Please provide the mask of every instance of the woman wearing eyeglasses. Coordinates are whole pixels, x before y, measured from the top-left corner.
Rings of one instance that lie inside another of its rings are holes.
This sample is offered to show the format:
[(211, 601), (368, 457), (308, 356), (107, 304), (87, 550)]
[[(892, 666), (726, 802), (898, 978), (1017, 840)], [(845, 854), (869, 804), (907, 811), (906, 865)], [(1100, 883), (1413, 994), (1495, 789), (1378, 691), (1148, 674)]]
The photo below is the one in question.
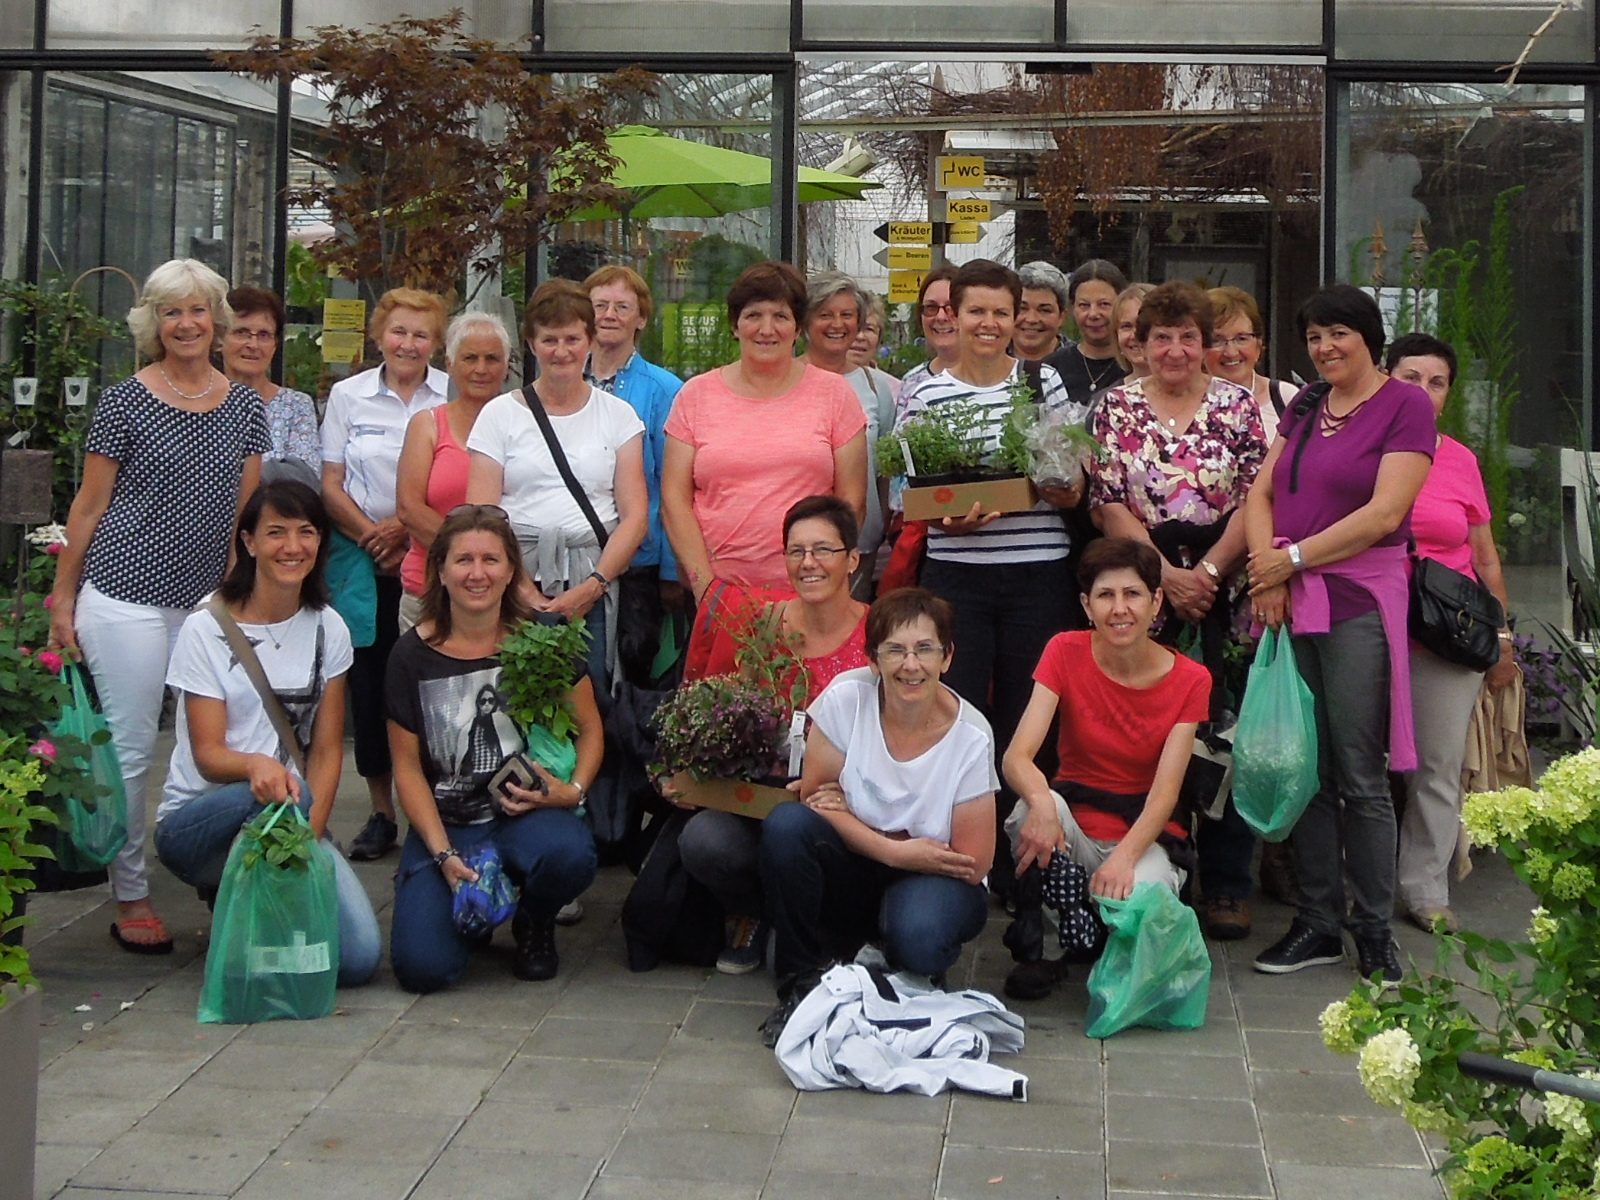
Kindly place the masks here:
[(1279, 417), (1298, 390), (1296, 385), (1263, 376), (1256, 371), (1265, 349), (1263, 321), (1255, 298), (1238, 287), (1224, 286), (1210, 289), (1206, 294), (1214, 313), (1213, 341), (1207, 355), (1206, 366), (1211, 374), (1250, 389), (1258, 407), (1266, 440), (1269, 447), (1276, 435)]
[[(736, 673), (738, 648), (746, 629), (763, 622), (775, 622), (781, 638), (792, 650), (806, 679), (808, 705), (841, 673), (867, 665), (865, 631), (868, 607), (850, 597), (850, 578), (858, 562), (856, 520), (850, 507), (836, 497), (818, 494), (791, 506), (784, 519), (784, 556), (794, 597), (719, 623), (707, 664), (685, 678)], [(766, 938), (757, 856), (761, 822), (719, 810), (698, 811), (685, 827), (678, 843), (685, 869), (714, 893), (727, 918), (726, 944), (716, 966), (724, 973), (743, 974), (762, 965)]]
[(264, 403), (273, 448), (262, 457), (262, 482), (284, 478), (306, 483), (314, 489), (321, 487), (321, 459), (317, 412), (312, 398), (303, 392), (277, 384), (267, 375), (283, 337), (286, 314), (284, 303), (275, 293), (253, 285), (231, 289), (227, 298), (235, 319), (222, 341), (223, 372), (231, 382), (257, 391)]
[(903, 377), (898, 406), (903, 414), (904, 400), (917, 385), (947, 369), (956, 361), (959, 351), (959, 334), (956, 322), (956, 310), (951, 299), (951, 286), (956, 273), (956, 266), (945, 264), (924, 275), (918, 300), (918, 312), (925, 345), (931, 356), (930, 361), (913, 368)]

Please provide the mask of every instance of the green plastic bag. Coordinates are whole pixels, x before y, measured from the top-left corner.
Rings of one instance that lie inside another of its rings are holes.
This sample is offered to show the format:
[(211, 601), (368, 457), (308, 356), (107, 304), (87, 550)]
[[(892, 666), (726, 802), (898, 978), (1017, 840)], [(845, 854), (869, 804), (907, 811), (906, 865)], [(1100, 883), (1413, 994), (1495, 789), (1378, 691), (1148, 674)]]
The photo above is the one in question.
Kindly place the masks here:
[(54, 736), (75, 738), (87, 748), (85, 757), (73, 756), (92, 782), (94, 796), (68, 796), (57, 814), (61, 832), (56, 849), (58, 863), (69, 872), (91, 872), (105, 867), (113, 861), (127, 841), (127, 803), (120, 765), (107, 722), (92, 702), (82, 667), (70, 663), (63, 669), (71, 696), (60, 717), (49, 729)]
[(536, 761), (553, 775), (564, 782), (570, 782), (576, 766), (577, 751), (575, 743), (570, 739), (558, 739), (541, 725), (529, 726), (525, 733), (525, 752), (529, 758)]
[(1233, 792), (1238, 813), (1256, 834), (1266, 841), (1279, 842), (1287, 838), (1319, 788), (1319, 749), (1313, 697), (1297, 668), (1287, 631), (1267, 630), (1249, 672), (1233, 748), (1234, 773)]
[(1204, 1024), (1212, 964), (1194, 912), (1163, 884), (1145, 882), (1137, 884), (1129, 898), (1121, 901), (1095, 897), (1110, 933), (1104, 950), (1088, 977), (1089, 1006), (1087, 1036), (1100, 1039), (1134, 1026), (1162, 1029), (1196, 1029)]
[(242, 829), (232, 845), (220, 884), (197, 1016), (201, 1023), (241, 1024), (278, 1019), (312, 1019), (328, 1015), (334, 1006), (340, 948), (333, 851), (312, 836), (307, 818), (292, 802), (267, 807)]

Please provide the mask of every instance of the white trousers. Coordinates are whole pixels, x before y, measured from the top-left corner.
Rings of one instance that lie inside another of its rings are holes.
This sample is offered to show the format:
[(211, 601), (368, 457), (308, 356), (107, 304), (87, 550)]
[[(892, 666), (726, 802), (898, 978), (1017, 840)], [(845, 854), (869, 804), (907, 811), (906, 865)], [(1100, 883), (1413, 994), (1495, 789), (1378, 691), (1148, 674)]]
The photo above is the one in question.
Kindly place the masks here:
[(178, 633), (190, 610), (133, 604), (107, 597), (87, 582), (78, 595), (75, 610), (75, 625), (85, 664), (93, 678), (103, 712), (111, 731), (127, 797), (127, 843), (108, 869), (114, 899), (125, 902), (141, 899), (150, 894), (145, 846), (146, 818), (146, 785), (164, 697), (165, 676)]
[(1412, 698), (1418, 768), (1407, 777), (1407, 806), (1399, 829), (1397, 891), (1399, 902), (1415, 912), (1449, 905), (1449, 870), (1458, 844), (1462, 798), (1461, 773), (1468, 731), (1484, 677), (1482, 672), (1448, 662), (1413, 642), (1410, 657)]

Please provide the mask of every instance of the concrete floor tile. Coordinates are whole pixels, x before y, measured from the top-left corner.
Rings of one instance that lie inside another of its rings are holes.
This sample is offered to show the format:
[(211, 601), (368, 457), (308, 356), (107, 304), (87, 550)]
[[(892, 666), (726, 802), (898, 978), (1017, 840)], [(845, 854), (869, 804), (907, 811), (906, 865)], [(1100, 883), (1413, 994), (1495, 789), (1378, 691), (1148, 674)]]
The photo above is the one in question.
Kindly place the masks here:
[(1348, 1164), (1376, 1167), (1430, 1167), (1428, 1156), (1415, 1130), (1395, 1116), (1367, 1117), (1264, 1112), (1262, 1118), (1268, 1159), (1275, 1164), (1285, 1163), (1336, 1166)]
[(606, 1164), (601, 1178), (608, 1174), (637, 1178), (680, 1180), (708, 1180), (760, 1186), (768, 1174), (779, 1139), (774, 1135), (696, 1131), (629, 1129)]
[[(796, 1095), (794, 1114), (796, 1118), (817, 1118), (883, 1125), (906, 1125), (929, 1126), (943, 1130), (948, 1122), (951, 1100), (950, 1094), (927, 1097), (906, 1093), (878, 1094), (856, 1089), (835, 1089), (826, 1091), (791, 1093)], [(884, 1129), (879, 1136), (892, 1137), (892, 1133)]]
[(368, 1061), (407, 1065), (427, 1065), (457, 1068), (503, 1068), (526, 1040), (527, 1030), (438, 1025), (404, 1019), (392, 1025), (367, 1056)]
[(1070, 1059), (1082, 1061), (1098, 1061), (1102, 1054), (1100, 1041), (1086, 1037), (1082, 1022), (1070, 1021), (1061, 1015), (1051, 1018), (1035, 1018), (1027, 1008), (1018, 1007), (1026, 1021), (1023, 1052), (1014, 1060), (1002, 1058), (997, 1060), (1016, 1069), (1025, 1069), (1015, 1064), (1031, 1059)]
[(296, 1053), (292, 1047), (266, 1044), (242, 1043), (236, 1040), (217, 1054), (191, 1078), (197, 1084), (248, 1089), (295, 1090), (326, 1094), (360, 1062), (361, 1049), (325, 1047), (315, 1053)]
[(378, 1011), (336, 1009), (330, 1016), (310, 1021), (268, 1021), (240, 1028), (235, 1043), (241, 1045), (311, 1047), (328, 1047), (343, 1051), (365, 1052), (377, 1043), (393, 1026), (396, 1019), (392, 1013)]
[(512, 1152), (525, 1156), (580, 1157), (599, 1163), (613, 1149), (630, 1117), (628, 1108), (550, 1108), (518, 1103), (487, 1102), (476, 1109), (450, 1143), (451, 1151), (486, 1150)]
[(815, 1172), (790, 1172), (775, 1168), (761, 1193), (763, 1200), (842, 1200), (854, 1197), (873, 1200), (929, 1200), (933, 1193), (933, 1179), (903, 1179), (891, 1177)]
[(1184, 1144), (1167, 1141), (1110, 1141), (1108, 1181), (1112, 1187), (1127, 1190), (1235, 1197), (1273, 1197), (1273, 1186), (1260, 1147)]
[(413, 1022), (448, 1026), (493, 1027), (526, 1031), (536, 1024), (559, 998), (560, 989), (552, 986), (522, 983), (513, 980), (517, 987), (487, 987), (475, 980), (455, 988), (418, 997), (405, 1011), (405, 1019)]
[(261, 1167), (235, 1196), (234, 1200), (406, 1200), (426, 1170), (426, 1163), (373, 1159), (354, 1161), (326, 1161), (287, 1157), (281, 1152)]
[(500, 1068), (460, 1068), (442, 1069), (436, 1065), (403, 1065), (362, 1060), (326, 1097), (322, 1103), (327, 1109), (464, 1117), (477, 1108), (500, 1075)]
[(61, 1056), (40, 1072), (41, 1087), (66, 1092), (136, 1099), (140, 1098), (163, 1099), (200, 1069), (206, 1058), (194, 1055), (169, 1056), (158, 1052), (98, 1050), (90, 1044), (83, 1044)]
[(773, 1171), (796, 1175), (844, 1172), (863, 1179), (883, 1177), (922, 1182), (930, 1188), (939, 1170), (943, 1133), (936, 1126), (897, 1126), (889, 1137), (885, 1125), (830, 1118), (797, 1117), (790, 1122), (781, 1139), (772, 1166)]
[(766, 1049), (756, 1040), (748, 1044), (705, 1041), (679, 1036), (669, 1043), (656, 1068), (655, 1079), (660, 1080), (695, 1082), (719, 1082), (739, 1086), (754, 1085), (765, 1086), (788, 1082), (772, 1051)]
[(548, 1017), (542, 1020), (523, 1046), (523, 1053), (540, 1056), (586, 1060), (651, 1062), (658, 1058), (678, 1027), (674, 1023), (661, 1022), (590, 1020)]
[(632, 1107), (652, 1076), (649, 1063), (576, 1062), (566, 1059), (519, 1056), (511, 1061), (487, 1095), (486, 1102), (507, 1102), (542, 1107)]
[(600, 1159), (583, 1156), (529, 1155), (507, 1150), (451, 1148), (440, 1156), (411, 1195), (410, 1200), (515, 1200), (582, 1200), (600, 1166)]
[(682, 1023), (695, 999), (695, 992), (682, 988), (619, 987), (603, 984), (574, 984), (567, 989), (550, 1009), (549, 1016), (556, 1017), (633, 1021)]
[(1106, 1052), (1111, 1056), (1133, 1053), (1147, 1053), (1168, 1056), (1198, 1055), (1236, 1057), (1242, 1053), (1243, 1045), (1240, 1028), (1231, 1016), (1208, 1020), (1201, 1028), (1193, 1030), (1157, 1030), (1141, 1028), (1128, 1029), (1105, 1040)]
[(1208, 1099), (1248, 1099), (1250, 1095), (1250, 1079), (1241, 1059), (1191, 1055), (1170, 1057), (1157, 1055), (1138, 1054), (1134, 1055), (1108, 1055), (1107, 1088), (1109, 1092), (1145, 1095), (1180, 1096)]
[(1422, 1169), (1405, 1170), (1352, 1167), (1279, 1164), (1272, 1167), (1278, 1200), (1375, 1200), (1439, 1200), (1445, 1194), (1441, 1183), (1430, 1171)]
[(1256, 1109), (1250, 1101), (1216, 1099), (1199, 1102), (1186, 1098), (1153, 1097), (1113, 1093), (1107, 1097), (1107, 1135), (1112, 1139), (1141, 1140), (1166, 1139), (1177, 1146), (1196, 1143), (1260, 1147), (1262, 1142)]
[(81, 1022), (96, 1021), (96, 1028), (84, 1043), (98, 1051), (129, 1051), (192, 1057), (218, 1051), (240, 1034), (241, 1027), (198, 1023), (193, 1012), (174, 1012), (142, 1007), (137, 1004), (130, 1010), (118, 1012), (118, 1002), (103, 999), (92, 1002), (95, 1011), (78, 1016)]
[(61, 1144), (37, 1144), (35, 1152), (35, 1200), (47, 1200), (55, 1195), (89, 1162), (102, 1151), (100, 1146)]
[(198, 1196), (212, 1195), (207, 1193), (154, 1191), (68, 1187), (56, 1193), (54, 1200), (191, 1200)]
[(1100, 1062), (1092, 1060), (1031, 1058), (1026, 1054), (1015, 1057), (996, 1057), (993, 1061), (1018, 1071), (1028, 1077), (1028, 1103), (1065, 1104), (1097, 1104), (1102, 1100), (1104, 1068)]
[(637, 972), (630, 970), (619, 947), (602, 946), (582, 966), (574, 969), (571, 977), (573, 985), (667, 988), (700, 992), (712, 974), (707, 969), (664, 963), (649, 971)]
[(1347, 997), (1356, 981), (1353, 972), (1340, 965), (1310, 969), (1317, 972), (1316, 979), (1325, 982), (1325, 986), (1315, 990), (1296, 989), (1249, 991), (1242, 991), (1235, 995), (1242, 1025), (1247, 1029), (1268, 1029), (1298, 1032), (1313, 1032), (1317, 1030), (1319, 1016), (1329, 1003)]
[(273, 1135), (253, 1135), (239, 1130), (226, 1136), (151, 1131), (135, 1127), (71, 1177), (80, 1186), (116, 1189), (185, 1191), (228, 1195), (239, 1189), (272, 1152), (279, 1140)]
[(1354, 1060), (1337, 1055), (1324, 1046), (1319, 1032), (1293, 1032), (1247, 1028), (1245, 1032), (1246, 1050), (1249, 1066), (1254, 1069), (1306, 1070), (1324, 1072), (1337, 1072), (1347, 1067), (1353, 1068)]
[(1272, 1070), (1256, 1070), (1252, 1075), (1258, 1107), (1264, 1112), (1273, 1112), (1370, 1117), (1378, 1110), (1361, 1085), (1352, 1062), (1348, 1072), (1319, 1072)]
[(947, 1149), (935, 1193), (938, 1200), (1040, 1200), (1046, 1198), (1065, 1200), (1098, 1200), (1105, 1196), (1105, 1161), (1103, 1156), (954, 1146)]
[(603, 1174), (593, 1183), (585, 1200), (756, 1200), (762, 1193), (759, 1185), (700, 1180), (672, 1180), (633, 1178)]
[(403, 1165), (426, 1166), (462, 1124), (456, 1117), (332, 1110), (318, 1107), (281, 1145), (276, 1158), (326, 1163), (374, 1163), (397, 1167)]
[(701, 1042), (726, 1043), (738, 1046), (760, 1047), (759, 1028), (773, 1006), (767, 1003), (755, 1004), (701, 999), (697, 999), (683, 1023), (682, 1036)]
[(781, 1134), (796, 1106), (796, 1092), (787, 1083), (764, 1086), (743, 1086), (720, 1083), (673, 1082), (669, 1080), (653, 1082), (646, 1090), (629, 1123), (634, 1128), (702, 1129), (729, 1132)]
[(153, 1108), (138, 1123), (139, 1130), (180, 1134), (197, 1137), (266, 1136), (276, 1143), (289, 1135), (314, 1108), (318, 1099), (314, 1093), (288, 1090), (225, 1088), (191, 1081)]
[(1105, 1144), (1104, 1109), (1098, 1101), (1082, 1105), (1041, 1103), (1031, 1097), (1027, 1103), (1020, 1104), (988, 1097), (957, 1095), (953, 1101), (948, 1137), (950, 1144), (1002, 1149), (1017, 1149), (1102, 1154)]
[(705, 999), (765, 1005), (769, 1008), (776, 1004), (775, 979), (770, 971), (764, 969), (740, 975), (730, 975), (712, 971), (706, 977), (700, 993)]
[(134, 1097), (77, 1093), (41, 1085), (38, 1097), (37, 1142), (105, 1146), (133, 1127), (136, 1122), (160, 1102), (160, 1097), (146, 1095)]

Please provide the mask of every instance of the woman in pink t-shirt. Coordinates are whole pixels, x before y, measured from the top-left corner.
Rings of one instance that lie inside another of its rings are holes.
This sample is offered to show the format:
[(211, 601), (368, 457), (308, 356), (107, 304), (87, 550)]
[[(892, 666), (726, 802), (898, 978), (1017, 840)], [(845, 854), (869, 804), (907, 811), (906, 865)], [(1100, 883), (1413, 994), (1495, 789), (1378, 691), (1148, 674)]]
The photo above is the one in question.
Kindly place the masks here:
[[(1449, 872), (1458, 844), (1462, 795), (1460, 777), (1468, 729), (1483, 683), (1496, 690), (1508, 685), (1517, 672), (1510, 631), (1500, 633), (1500, 660), (1485, 673), (1445, 661), (1413, 640), (1409, 650), (1418, 768), (1407, 777), (1407, 805), (1399, 832), (1397, 898), (1412, 922), (1429, 931), (1440, 921), (1453, 932), (1459, 924), (1449, 905)], [(1418, 554), (1480, 581), (1510, 611), (1501, 565), (1490, 527), (1490, 513), (1478, 461), (1465, 445), (1440, 434), (1433, 465), (1411, 511), (1411, 527)], [(1442, 414), (1457, 372), (1456, 354), (1448, 344), (1427, 334), (1408, 334), (1388, 346), (1385, 361), (1391, 376), (1421, 386), (1431, 398), (1436, 416)]]
[(740, 347), (739, 360), (690, 380), (679, 393), (667, 423), (661, 502), (663, 523), (680, 565), (680, 577), (692, 590), (701, 611), (690, 647), (690, 659), (708, 634), (712, 604), (704, 600), (717, 580), (777, 597), (789, 594), (781, 528), (785, 511), (807, 495), (832, 494), (849, 504), (860, 520), (864, 517), (867, 480), (866, 416), (849, 383), (794, 356), (796, 337), (806, 314), (806, 282), (799, 272), (784, 262), (762, 262), (747, 269), (734, 284), (728, 296), (729, 318)]

